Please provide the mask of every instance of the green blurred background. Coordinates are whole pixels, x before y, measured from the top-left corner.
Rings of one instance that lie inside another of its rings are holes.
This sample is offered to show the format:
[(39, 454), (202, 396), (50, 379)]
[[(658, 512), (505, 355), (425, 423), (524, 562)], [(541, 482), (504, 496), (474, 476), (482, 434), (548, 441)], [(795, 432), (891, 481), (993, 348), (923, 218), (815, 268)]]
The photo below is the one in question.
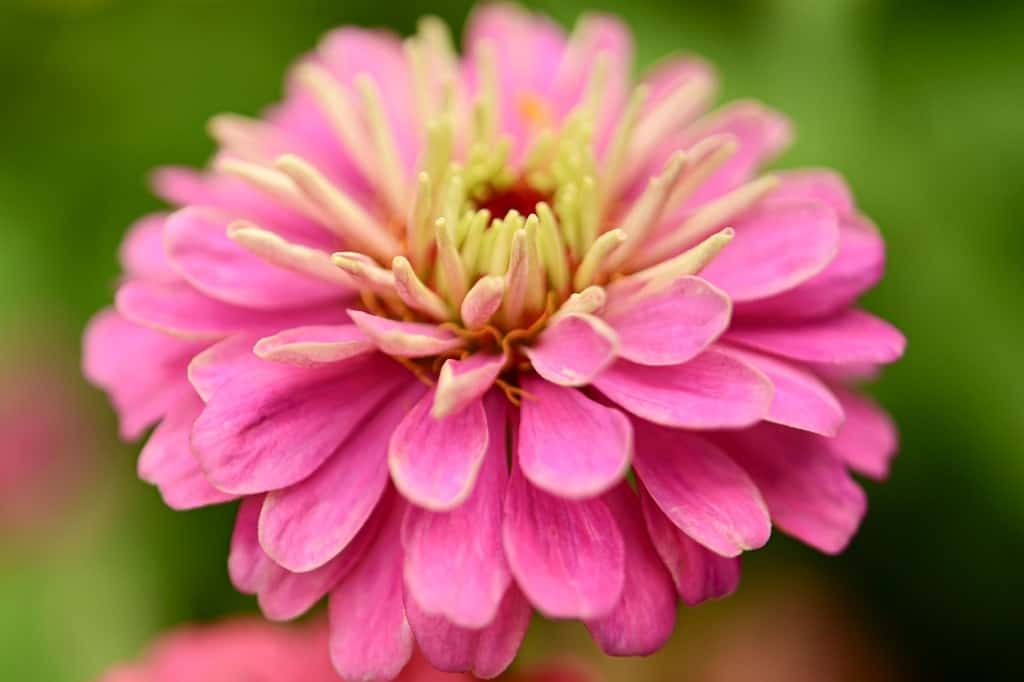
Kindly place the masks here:
[[(899, 325), (910, 339), (909, 354), (874, 387), (901, 426), (903, 449), (886, 484), (867, 483), (872, 511), (848, 553), (828, 560), (777, 535), (769, 548), (748, 558), (739, 596), (681, 614), (677, 647), (645, 664), (625, 663), (607, 668), (615, 679), (690, 680), (709, 651), (729, 651), (730, 623), (752, 618), (755, 647), (735, 645), (735, 658), (754, 656), (751, 670), (716, 679), (768, 679), (761, 656), (801, 647), (844, 665), (870, 658), (871, 665), (850, 679), (1004, 679), (1021, 673), (1024, 602), (1019, 593), (1024, 555), (1024, 266), (1024, 3), (854, 0), (607, 1), (554, 0), (528, 3), (568, 24), (585, 8), (620, 13), (634, 27), (641, 66), (670, 51), (694, 51), (714, 61), (722, 77), (724, 97), (756, 97), (791, 114), (799, 137), (780, 165), (828, 165), (846, 174), (864, 211), (878, 222), (889, 243), (889, 273), (866, 305)], [(145, 188), (147, 169), (170, 162), (201, 165), (212, 149), (203, 124), (220, 110), (253, 114), (278, 97), (285, 66), (334, 24), (386, 25), (409, 33), (417, 16), (430, 11), (461, 27), (471, 3), (449, 0), (386, 3), (361, 0), (0, 0), (0, 373), (42, 367), (60, 372), (63, 393), (75, 402), (55, 428), (74, 429), (72, 447), (93, 457), (45, 522), (20, 518), (0, 539), (0, 678), (16, 682), (88, 680), (113, 660), (136, 655), (154, 634), (171, 625), (253, 610), (252, 600), (235, 595), (226, 579), (225, 553), (233, 511), (226, 508), (176, 514), (164, 508), (156, 491), (133, 478), (137, 445), (119, 445), (106, 399), (78, 379), (79, 335), (89, 316), (112, 298), (119, 238), (135, 217), (160, 206)], [(788, 603), (827, 601), (825, 624), (798, 631)], [(526, 658), (580, 638), (573, 627), (532, 634)], [(813, 633), (823, 627), (856, 633), (829, 644)], [(45, 468), (70, 467), (58, 458)], [(18, 396), (17, 381), (3, 389)]]

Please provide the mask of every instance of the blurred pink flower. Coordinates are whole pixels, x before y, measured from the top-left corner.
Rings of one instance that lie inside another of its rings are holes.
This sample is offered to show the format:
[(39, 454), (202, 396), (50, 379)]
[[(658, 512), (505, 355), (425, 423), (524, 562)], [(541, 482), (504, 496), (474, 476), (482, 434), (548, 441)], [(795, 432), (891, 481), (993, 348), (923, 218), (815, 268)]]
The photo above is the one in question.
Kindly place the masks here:
[[(292, 627), (273, 625), (261, 621), (244, 619), (224, 622), (213, 625), (178, 629), (160, 638), (140, 661), (117, 666), (105, 673), (98, 682), (343, 682), (334, 669), (328, 655), (326, 623)], [(467, 674), (445, 673), (436, 670), (420, 656), (414, 656), (396, 678), (397, 682), (472, 682), (473, 678)], [(513, 678), (507, 682), (588, 682), (589, 678), (568, 668), (551, 667)]]
[(126, 275), (113, 309), (98, 314), (86, 333), (85, 373), (111, 395), (128, 438), (159, 422), (140, 458), (139, 471), (177, 509), (241, 499), (228, 569), (238, 590), (256, 594), (269, 619), (291, 619), (330, 594), (332, 658), (342, 675), (359, 679), (394, 678), (417, 644), (437, 668), (497, 676), (513, 659), (534, 608), (548, 617), (582, 619), (605, 651), (620, 656), (658, 650), (673, 630), (678, 599), (691, 605), (732, 592), (739, 578), (739, 554), (767, 542), (772, 524), (826, 553), (842, 551), (865, 514), (865, 496), (847, 469), (884, 477), (896, 442), (885, 413), (841, 385), (901, 356), (905, 342), (897, 329), (852, 305), (882, 275), (884, 244), (837, 174), (819, 170), (757, 175), (790, 139), (785, 117), (750, 101), (706, 113), (716, 86), (709, 65), (688, 56), (668, 59), (632, 85), (630, 33), (611, 16), (586, 15), (569, 37), (548, 20), (508, 5), (490, 5), (470, 17), (466, 57), (457, 58), (444, 25), (430, 18), (405, 43), (389, 33), (346, 28), (334, 31), (291, 72), (285, 100), (260, 120), (220, 115), (210, 126), (222, 148), (206, 173), (169, 168), (156, 176), (157, 191), (180, 210), (143, 219), (121, 250)]

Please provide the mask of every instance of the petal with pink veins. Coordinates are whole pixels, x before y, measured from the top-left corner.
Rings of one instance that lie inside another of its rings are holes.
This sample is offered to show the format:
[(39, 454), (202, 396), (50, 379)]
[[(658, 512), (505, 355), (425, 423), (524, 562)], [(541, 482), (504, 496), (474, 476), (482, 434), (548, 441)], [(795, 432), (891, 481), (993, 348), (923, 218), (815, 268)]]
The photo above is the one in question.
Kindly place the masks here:
[(709, 349), (688, 363), (667, 367), (651, 367), (620, 360), (595, 380), (594, 385), (611, 400), (637, 416), (663, 426), (697, 429), (741, 428), (761, 420), (769, 412), (772, 399), (772, 385), (763, 374), (743, 362), (714, 349)]
[(866, 496), (858, 484), (850, 477), (844, 462), (829, 452), (826, 438), (775, 425), (763, 424), (747, 430), (720, 434), (719, 438), (732, 458), (746, 470), (760, 490), (767, 504), (774, 523), (785, 532), (827, 554), (838, 554), (845, 548), (857, 530), (866, 511)]
[(626, 547), (625, 582), (622, 597), (613, 611), (604, 617), (587, 621), (587, 627), (603, 651), (611, 656), (628, 656), (649, 655), (660, 649), (669, 639), (675, 627), (677, 611), (677, 598), (672, 579), (657, 553), (648, 535), (641, 512), (640, 501), (626, 483), (605, 495), (605, 500), (613, 511), (624, 536), (628, 539)]
[(497, 355), (478, 352), (463, 360), (451, 358), (445, 361), (440, 370), (431, 415), (436, 418), (441, 418), (458, 412), (485, 394), (498, 377), (506, 363), (506, 355)]
[(261, 360), (253, 354), (252, 347), (257, 337), (251, 334), (239, 333), (218, 341), (193, 357), (187, 368), (188, 379), (195, 391), (204, 402), (209, 401), (210, 397), (222, 387), (230, 384), (236, 377), (246, 374), (251, 380), (257, 374), (265, 376), (267, 382), (290, 375), (290, 370)]
[(612, 488), (624, 478), (629, 468), (633, 453), (633, 431), (628, 418), (622, 412), (595, 402), (576, 389), (557, 386), (531, 374), (521, 379), (523, 390), (529, 395), (520, 408), (519, 442), (518, 449), (519, 464), (527, 479), (540, 489), (563, 498), (577, 499), (594, 497)]
[(902, 333), (886, 321), (860, 310), (853, 309), (825, 319), (799, 323), (750, 326), (735, 326), (726, 333), (724, 340), (738, 343), (744, 346), (803, 362), (834, 365), (865, 365), (889, 363), (901, 357), (905, 349), (906, 340)]
[(426, 390), (419, 382), (411, 382), (408, 387), (387, 399), (375, 414), (358, 427), (317, 471), (290, 487), (269, 493), (261, 513), (259, 533), (261, 546), (282, 567), (295, 572), (310, 571), (328, 562), (348, 545), (364, 525), (384, 493), (388, 480), (387, 449), (392, 432)]
[(898, 434), (894, 423), (887, 413), (871, 399), (844, 388), (836, 386), (834, 390), (846, 414), (846, 420), (836, 437), (825, 442), (825, 446), (857, 472), (875, 479), (883, 479), (887, 477), (891, 461), (898, 448)]
[(347, 680), (387, 680), (395, 678), (411, 658), (414, 647), (413, 636), (405, 612), (401, 569), (402, 555), (399, 528), (405, 505), (396, 498), (373, 544), (362, 559), (330, 594), (328, 609), (330, 629), (330, 657), (338, 673)]
[(349, 315), (367, 337), (371, 339), (382, 352), (395, 356), (416, 358), (436, 355), (462, 347), (464, 341), (452, 332), (441, 328), (433, 324), (397, 321), (354, 310), (348, 310)]
[(830, 437), (836, 435), (845, 420), (844, 408), (830, 389), (811, 372), (776, 358), (759, 353), (722, 346), (721, 349), (763, 372), (773, 384), (774, 394), (771, 410), (764, 420)]
[(570, 313), (559, 317), (539, 336), (536, 345), (523, 347), (523, 351), (530, 361), (536, 372), (550, 382), (563, 386), (581, 386), (589, 383), (614, 361), (618, 348), (618, 339), (614, 330), (601, 319), (588, 314)]
[(264, 499), (264, 495), (253, 495), (242, 498), (237, 511), (235, 524), (231, 538), (228, 559), (228, 572), (231, 582), (236, 589), (245, 594), (256, 594), (263, 585), (268, 571), (273, 567), (273, 563), (260, 547), (258, 539), (258, 520)]
[(567, 500), (549, 494), (531, 485), (515, 464), (506, 498), (503, 539), (507, 560), (517, 582), (531, 603), (546, 616), (553, 618), (598, 618), (609, 614), (620, 601), (625, 579), (625, 541), (608, 506), (602, 498), (583, 500)]
[(793, 289), (824, 270), (836, 256), (839, 246), (839, 229), (837, 215), (833, 209), (823, 204), (807, 202), (794, 202), (758, 208), (735, 223), (735, 237), (702, 272), (702, 276), (721, 288), (737, 303), (762, 299)]
[(619, 356), (633, 362), (645, 365), (675, 365), (687, 362), (702, 352), (724, 332), (729, 325), (732, 307), (730, 299), (725, 293), (701, 278), (686, 276), (675, 280), (666, 287), (651, 294), (638, 293), (621, 301), (612, 298), (602, 316), (617, 332), (620, 340)]
[(501, 537), (502, 512), (508, 479), (506, 443), (507, 425), (505, 399), (498, 394), (491, 394), (485, 400), (489, 433), (488, 451), (471, 494), (464, 504), (450, 511), (438, 512), (410, 506), (403, 523), (402, 535), (405, 552), (404, 571), (406, 589), (426, 613), (441, 616), (464, 628), (482, 628), (492, 621), (512, 578), (505, 560)]
[(399, 491), (410, 501), (417, 505), (433, 511), (447, 511), (459, 506), (469, 497), (484, 459), (489, 439), (487, 420), (482, 400), (478, 399), (459, 412), (440, 419), (435, 418), (430, 415), (435, 392), (431, 391), (416, 403), (394, 431), (390, 440), (388, 459), (392, 479)]
[(724, 557), (711, 551), (694, 541), (669, 520), (645, 491), (640, 490), (641, 504), (649, 536), (659, 555), (672, 576), (677, 592), (684, 603), (692, 607), (710, 599), (718, 599), (732, 594), (738, 586), (740, 575), (740, 558)]
[(733, 558), (744, 551), (759, 548), (768, 541), (771, 530), (771, 520), (764, 500), (750, 477), (719, 448), (700, 436), (683, 431), (667, 429), (639, 421), (635, 423), (637, 438), (636, 472), (646, 489), (668, 519), (691, 538), (717, 554)]
[(194, 426), (192, 437), (193, 450), (212, 484), (224, 491), (239, 494), (249, 494), (282, 488), (302, 480), (319, 468), (382, 400), (409, 377), (403, 369), (384, 358), (373, 358), (354, 371), (340, 374), (336, 371), (302, 369), (276, 365), (289, 371), (268, 384), (266, 376), (242, 374), (213, 394)]
[(271, 336), (262, 338), (254, 345), (253, 352), (260, 358), (274, 362), (304, 367), (313, 367), (341, 362), (358, 357), (373, 351), (376, 347), (363, 332), (355, 324), (315, 325), (288, 329)]
[(138, 474), (141, 479), (158, 487), (165, 502), (170, 508), (177, 510), (187, 510), (230, 501), (234, 496), (216, 489), (208, 482), (191, 450), (190, 437), (193, 423), (202, 411), (203, 403), (190, 387), (184, 386), (179, 400), (171, 408), (145, 444), (138, 460)]

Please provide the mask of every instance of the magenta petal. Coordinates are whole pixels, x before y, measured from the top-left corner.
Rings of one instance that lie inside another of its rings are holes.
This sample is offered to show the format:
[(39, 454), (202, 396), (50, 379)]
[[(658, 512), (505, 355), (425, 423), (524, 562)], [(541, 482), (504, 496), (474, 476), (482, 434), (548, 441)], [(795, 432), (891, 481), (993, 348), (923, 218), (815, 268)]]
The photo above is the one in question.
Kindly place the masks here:
[(627, 538), (626, 549), (625, 582), (622, 597), (613, 611), (604, 617), (588, 621), (587, 626), (602, 650), (611, 656), (627, 656), (648, 655), (660, 649), (670, 638), (675, 626), (677, 611), (676, 594), (672, 579), (659, 557), (648, 535), (636, 494), (624, 483), (606, 495), (605, 499), (615, 515), (623, 534)]
[(762, 351), (805, 362), (823, 364), (876, 364), (893, 362), (903, 354), (906, 342), (904, 336), (892, 325), (866, 312), (855, 309), (821, 320), (783, 325), (736, 327), (727, 332), (725, 339)]
[(250, 380), (257, 374), (265, 376), (268, 383), (278, 378), (288, 375), (288, 369), (262, 361), (253, 354), (252, 347), (256, 337), (250, 334), (240, 333), (218, 341), (193, 357), (187, 368), (188, 380), (201, 399), (206, 402), (222, 387), (228, 385), (238, 376), (247, 375)]
[(262, 510), (259, 533), (262, 547), (282, 567), (295, 572), (309, 571), (323, 565), (344, 549), (364, 525), (383, 494), (388, 480), (387, 450), (392, 431), (426, 390), (420, 383), (414, 382), (401, 392), (388, 398), (371, 418), (362, 424), (316, 472), (290, 487), (269, 494)]
[(359, 327), (377, 346), (381, 351), (390, 355), (411, 358), (432, 356), (462, 347), (465, 342), (452, 332), (433, 324), (395, 321), (356, 310), (348, 310), (350, 317)]
[(239, 505), (230, 544), (228, 560), (228, 571), (230, 579), (235, 588), (244, 594), (256, 594), (262, 586), (267, 573), (273, 565), (260, 546), (258, 539), (258, 520), (264, 499), (262, 495), (244, 497)]
[(699, 436), (683, 431), (666, 429), (642, 422), (636, 422), (637, 454), (634, 466), (646, 489), (667, 517), (689, 536), (709, 549), (723, 556), (737, 556), (743, 551), (762, 547), (770, 537), (771, 523), (765, 503), (750, 477), (719, 448)]
[(402, 369), (383, 358), (374, 358), (356, 370), (340, 375), (336, 372), (295, 368), (279, 365), (274, 367), (285, 372), (269, 384), (263, 375), (241, 374), (213, 395), (195, 424), (192, 436), (193, 449), (212, 484), (228, 493), (245, 494), (282, 488), (300, 481), (318, 469), (372, 410), (408, 376)]
[(788, 203), (760, 208), (735, 224), (735, 238), (702, 272), (702, 276), (721, 288), (736, 302), (758, 300), (792, 289), (822, 271), (835, 258), (839, 244), (838, 219), (834, 210), (821, 203)]
[(166, 504), (173, 509), (186, 510), (229, 501), (233, 496), (219, 491), (208, 482), (190, 448), (190, 436), (193, 423), (203, 409), (203, 402), (186, 385), (182, 396), (155, 430), (143, 448), (138, 463), (138, 473), (140, 478), (158, 487)]
[(892, 420), (884, 410), (867, 397), (839, 387), (833, 387), (846, 415), (846, 420), (836, 437), (825, 442), (827, 448), (859, 473), (877, 479), (884, 479), (888, 474), (890, 463), (898, 448), (898, 433)]
[(688, 363), (667, 367), (651, 367), (620, 360), (597, 378), (594, 385), (609, 398), (637, 416), (660, 425), (696, 429), (739, 428), (761, 420), (769, 411), (772, 398), (772, 386), (765, 376), (748, 365), (714, 349), (709, 349)]
[(779, 184), (764, 201), (765, 204), (777, 204), (798, 201), (816, 201), (832, 207), (840, 217), (846, 217), (854, 211), (854, 200), (849, 188), (841, 175), (832, 170), (811, 168), (778, 173)]
[(711, 551), (694, 541), (664, 516), (661, 510), (645, 491), (641, 490), (640, 496), (645, 520), (650, 537), (660, 557), (672, 576), (678, 595), (687, 606), (695, 606), (707, 600), (721, 598), (732, 594), (738, 585), (740, 577), (740, 559), (724, 557)]
[(122, 243), (119, 254), (121, 263), (126, 275), (132, 278), (165, 279), (178, 277), (165, 256), (163, 245), (163, 231), (168, 215), (164, 213), (156, 213), (144, 217), (133, 225)]
[(425, 612), (443, 617), (460, 627), (481, 629), (493, 619), (511, 579), (504, 555), (501, 537), (502, 509), (508, 480), (506, 442), (506, 409), (503, 396), (493, 394), (486, 399), (489, 432), (488, 450), (472, 493), (464, 504), (450, 511), (436, 512), (411, 506), (406, 513), (402, 533), (405, 552), (404, 572), (406, 589)]
[(537, 373), (552, 383), (564, 386), (581, 386), (589, 383), (614, 360), (618, 347), (618, 342), (615, 332), (602, 320), (591, 315), (569, 314), (560, 317), (541, 334), (535, 345), (522, 348)]
[(371, 352), (376, 347), (354, 323), (344, 325), (316, 325), (288, 329), (272, 336), (262, 338), (255, 344), (253, 351), (257, 356), (269, 361), (305, 367), (312, 367), (346, 361)]
[(506, 499), (503, 538), (506, 555), (513, 575), (531, 603), (544, 614), (553, 618), (598, 618), (611, 612), (620, 600), (625, 579), (625, 543), (614, 517), (602, 498), (575, 501), (558, 498), (532, 486), (516, 464), (513, 470)]
[(410, 409), (391, 437), (388, 458), (392, 479), (401, 493), (414, 504), (435, 511), (450, 510), (462, 504), (471, 493), (488, 446), (488, 424), (482, 400), (478, 400), (456, 414), (436, 420), (430, 413), (435, 396), (433, 390)]
[(830, 437), (838, 432), (845, 419), (844, 411), (836, 397), (825, 384), (812, 373), (778, 359), (758, 353), (729, 348), (724, 350), (764, 373), (774, 385), (774, 397), (770, 411), (765, 420)]
[(866, 511), (866, 496), (858, 484), (850, 477), (843, 462), (827, 449), (827, 439), (804, 432), (773, 425), (763, 424), (750, 429), (720, 436), (729, 453), (750, 475), (760, 490), (767, 504), (774, 523), (785, 532), (825, 553), (836, 554), (844, 549), (855, 533)]
[(679, 277), (662, 291), (652, 295), (635, 295), (622, 302), (610, 301), (603, 317), (618, 333), (620, 341), (619, 356), (636, 363), (647, 365), (673, 365), (683, 363), (697, 356), (725, 331), (731, 318), (731, 302), (726, 294), (699, 277)]
[(228, 236), (228, 226), (238, 216), (216, 209), (201, 207), (189, 207), (174, 213), (167, 221), (164, 231), (164, 242), (169, 260), (193, 286), (209, 296), (223, 302), (248, 308), (275, 309), (306, 306), (312, 303), (343, 299), (349, 292), (344, 288), (270, 264), (239, 245)]
[(628, 470), (633, 452), (633, 433), (628, 418), (618, 410), (601, 405), (586, 397), (577, 389), (557, 386), (535, 376), (523, 376), (522, 387), (530, 396), (521, 406), (518, 455), (520, 468), (531, 483), (541, 489), (557, 496), (572, 499), (593, 497), (607, 491), (623, 479)]
[(442, 366), (439, 374), (432, 412), (432, 416), (439, 418), (458, 412), (482, 396), (493, 384), (504, 367), (506, 360), (505, 355), (495, 355), (478, 352), (463, 360), (449, 358)]
[(405, 506), (396, 500), (373, 545), (359, 563), (330, 594), (328, 611), (330, 626), (330, 655), (336, 670), (347, 680), (388, 680), (397, 677), (412, 656), (414, 645), (412, 633), (405, 615), (401, 574), (402, 550), (398, 529)]
[(428, 614), (418, 605), (412, 595), (406, 594), (406, 612), (420, 649), (433, 666), (446, 672), (471, 672), (479, 679), (492, 679), (505, 671), (514, 659), (528, 627), (531, 613), (529, 604), (515, 585), (510, 584), (501, 601), (500, 607), (492, 621), (485, 628), (474, 630), (460, 627), (440, 616)]

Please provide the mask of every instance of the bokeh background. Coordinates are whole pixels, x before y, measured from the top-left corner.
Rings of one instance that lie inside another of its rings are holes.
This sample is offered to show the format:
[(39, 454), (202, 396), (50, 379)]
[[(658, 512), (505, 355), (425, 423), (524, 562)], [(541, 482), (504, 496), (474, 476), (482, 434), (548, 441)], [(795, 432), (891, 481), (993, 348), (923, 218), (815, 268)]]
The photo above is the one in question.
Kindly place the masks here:
[[(571, 644), (614, 680), (776, 680), (1009, 679), (1020, 673), (1024, 610), (1021, 588), (1024, 536), (1024, 3), (989, 0), (758, 0), (553, 0), (529, 3), (568, 24), (585, 8), (617, 11), (634, 27), (641, 66), (670, 51), (696, 51), (718, 64), (725, 97), (754, 96), (791, 114), (799, 137), (780, 165), (828, 165), (846, 174), (864, 211), (876, 220), (889, 242), (889, 273), (866, 305), (906, 330), (910, 353), (873, 388), (902, 427), (902, 450), (887, 484), (867, 484), (872, 511), (846, 555), (827, 559), (780, 536), (748, 559), (738, 596), (681, 613), (675, 645), (647, 661), (602, 661), (575, 626), (533, 629), (524, 656), (527, 661)], [(212, 149), (203, 124), (220, 110), (254, 114), (277, 97), (284, 68), (330, 27), (346, 23), (386, 25), (408, 33), (420, 13), (433, 12), (462, 27), (469, 1), (270, 0), (0, 0), (0, 678), (14, 682), (86, 681), (113, 661), (138, 654), (154, 634), (171, 625), (255, 610), (228, 585), (224, 563), (233, 509), (171, 513), (133, 473), (138, 445), (120, 444), (106, 399), (79, 379), (79, 335), (91, 313), (109, 301), (115, 280), (117, 241), (134, 218), (159, 206), (146, 188), (147, 169), (169, 162), (201, 165)]]

